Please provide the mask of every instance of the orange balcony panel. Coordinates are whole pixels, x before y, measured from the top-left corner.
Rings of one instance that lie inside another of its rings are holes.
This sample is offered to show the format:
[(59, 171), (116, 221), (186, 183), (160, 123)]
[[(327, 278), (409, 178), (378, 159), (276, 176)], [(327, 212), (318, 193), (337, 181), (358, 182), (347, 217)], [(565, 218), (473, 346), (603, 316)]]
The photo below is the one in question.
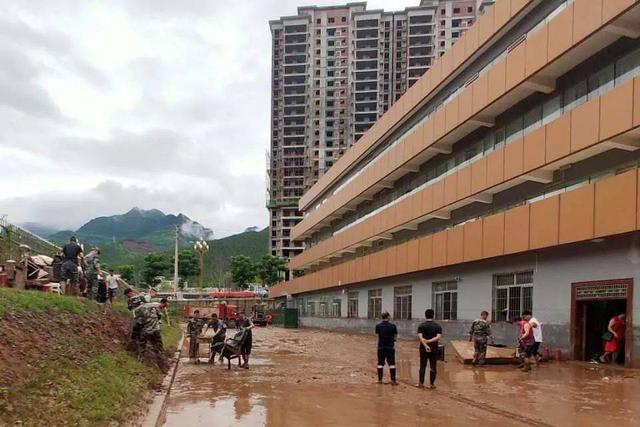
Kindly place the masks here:
[(602, 0), (575, 0), (574, 5), (574, 18), (573, 39), (574, 43), (577, 43), (597, 30), (601, 26), (602, 10)]
[(504, 156), (505, 148), (500, 148), (493, 151), (493, 152), (486, 156), (487, 168), (487, 187), (492, 187), (503, 182), (504, 180)]
[(640, 126), (640, 77), (636, 77), (634, 80), (634, 99), (633, 126)]
[(419, 239), (419, 269), (424, 270), (429, 269), (433, 267), (433, 236), (429, 235), (423, 237)]
[(517, 140), (512, 142), (504, 147), (504, 180), (508, 180), (522, 174), (523, 173), (524, 155), (523, 153), (524, 149), (524, 141), (522, 137)]
[(471, 167), (468, 166), (461, 169), (457, 172), (458, 177), (457, 188), (457, 199), (463, 199), (471, 195)]
[(523, 152), (524, 160), (523, 167), (524, 171), (530, 171), (540, 167), (545, 163), (545, 137), (546, 127), (543, 126), (524, 136), (524, 145)]
[(494, 23), (494, 27), (496, 31), (505, 25), (509, 20), (511, 16), (511, 4), (510, 0), (496, 1), (494, 8), (495, 10)]
[(433, 186), (428, 186), (418, 193), (422, 194), (421, 195), (421, 212), (426, 213), (433, 211)]
[(505, 235), (504, 242), (505, 248), (504, 253), (508, 254), (526, 251), (529, 249), (529, 205), (518, 206), (505, 212)]
[(446, 265), (447, 261), (447, 230), (444, 230), (437, 233), (433, 234), (433, 267), (440, 267)]
[(481, 259), (482, 257), (482, 250), (483, 242), (482, 238), (483, 224), (483, 220), (477, 220), (475, 221), (464, 223), (464, 261), (466, 262)]
[(445, 108), (441, 108), (433, 114), (434, 126), (434, 140), (440, 139), (445, 133), (446, 124), (445, 119)]
[(396, 274), (404, 274), (408, 272), (408, 242), (404, 242), (404, 243), (397, 245), (396, 251), (395, 256), (396, 254)]
[(525, 70), (525, 76), (531, 76), (547, 64), (548, 31), (548, 27), (545, 25), (526, 39)]
[[(372, 259), (372, 268), (374, 268), (376, 277), (385, 277), (388, 273), (387, 274), (388, 268), (388, 262), (390, 258), (389, 254), (384, 251), (378, 251), (373, 255), (377, 255)], [(395, 257), (392, 258), (395, 260)]]
[(419, 270), (420, 260), (420, 254), (419, 250), (420, 246), (420, 239), (413, 239), (408, 242), (407, 253), (407, 272), (414, 272)]
[(459, 95), (460, 100), (459, 103), (459, 121), (463, 122), (470, 118), (473, 112), (473, 96), (472, 87), (466, 87)]
[(454, 97), (445, 107), (445, 128), (446, 132), (450, 131), (458, 125), (459, 101), (459, 97)]
[(636, 227), (637, 181), (637, 169), (635, 169), (596, 183), (595, 186), (595, 237), (601, 237), (633, 231)]
[(571, 112), (571, 152), (575, 152), (590, 146), (599, 141), (599, 103), (600, 99), (594, 99), (579, 106)]
[(441, 70), (442, 70), (442, 62), (440, 61), (435, 61), (432, 66), (428, 71), (431, 75), (432, 87), (434, 90), (440, 84), (443, 77)]
[(518, 13), (532, 0), (511, 0), (511, 17), (515, 16)]
[(398, 246), (395, 245), (381, 251), (380, 252), (386, 263), (387, 267), (381, 277), (385, 275), (394, 275), (399, 274), (399, 268), (398, 263), (397, 252)]
[(458, 227), (451, 228), (447, 230), (447, 264), (450, 265), (457, 264), (463, 262), (464, 256), (463, 248), (464, 240), (464, 226), (456, 226)]
[(558, 243), (559, 204), (559, 197), (555, 196), (530, 204), (530, 249), (535, 249), (557, 245)]
[(363, 260), (367, 257), (365, 256), (367, 255), (355, 258), (354, 263), (354, 269), (356, 280), (362, 280), (364, 274), (363, 269)]
[(559, 244), (563, 244), (592, 239), (594, 231), (594, 185), (588, 185), (565, 193), (560, 196)]
[(548, 54), (548, 61), (552, 61), (569, 49), (572, 45), (573, 41), (572, 37), (573, 33), (573, 4), (570, 4), (548, 23), (548, 46), (547, 50)]
[(487, 157), (482, 157), (484, 158), (479, 159), (471, 164), (471, 179), (472, 193), (474, 194), (483, 191), (487, 188)]
[(442, 67), (441, 71), (443, 79), (444, 78), (446, 78), (453, 70), (453, 56), (451, 50), (453, 48), (451, 48), (447, 50), (443, 56), (439, 58), (439, 62), (441, 62)]
[(525, 76), (525, 51), (526, 45), (524, 41), (508, 53), (506, 61), (506, 89), (509, 90), (522, 82)]
[(422, 210), (422, 194), (419, 193), (421, 192), (417, 192), (410, 196), (411, 203), (410, 201), (410, 219), (412, 220), (417, 218), (423, 215), (424, 213)]
[(605, 94), (601, 96), (600, 121), (600, 140), (605, 140), (631, 128), (633, 121), (633, 81), (629, 81)]
[(488, 102), (488, 73), (485, 73), (477, 78), (472, 84), (473, 96), (473, 112), (476, 113), (481, 110), (485, 108)]
[(451, 47), (451, 51), (453, 58), (453, 68), (454, 70), (458, 68), (462, 63), (465, 59), (465, 46), (463, 42), (459, 42), (461, 43), (456, 43)]
[(571, 114), (566, 114), (549, 123), (546, 127), (546, 163), (550, 163), (569, 154), (571, 145)]
[(444, 206), (444, 180), (440, 180), (432, 185), (433, 193), (432, 192), (433, 202), (433, 209), (438, 210)]
[(491, 6), (486, 9), (484, 14), (477, 20), (475, 26), (478, 26), (478, 38), (479, 46), (481, 46), (491, 37), (494, 32), (494, 22), (495, 6)]
[(434, 140), (434, 124), (433, 115), (424, 122), (422, 126), (423, 130), (422, 129), (423, 135), (423, 147), (429, 146)]
[(495, 100), (504, 94), (505, 90), (506, 74), (506, 60), (502, 60), (497, 63), (494, 66), (488, 73), (488, 99), (490, 103)]
[(464, 41), (465, 51), (465, 57), (471, 57), (475, 53), (478, 47), (478, 25), (472, 25), (465, 33), (463, 38), (460, 39)]
[(483, 245), (482, 252), (484, 258), (488, 258), (503, 255), (504, 253), (504, 213), (499, 213), (484, 218), (483, 223)]
[(444, 206), (454, 203), (457, 199), (457, 172), (447, 176), (444, 180)]
[(633, 5), (636, 0), (605, 0), (603, 3), (603, 8), (602, 12), (603, 22), (607, 22), (619, 14), (632, 5)]

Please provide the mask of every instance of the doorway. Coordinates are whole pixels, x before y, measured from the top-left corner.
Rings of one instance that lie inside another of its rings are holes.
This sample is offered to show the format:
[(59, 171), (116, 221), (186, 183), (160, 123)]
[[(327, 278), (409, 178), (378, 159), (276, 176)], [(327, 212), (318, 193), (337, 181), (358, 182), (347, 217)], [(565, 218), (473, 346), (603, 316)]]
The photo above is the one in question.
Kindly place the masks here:
[(602, 336), (607, 330), (608, 323), (612, 317), (621, 313), (626, 313), (626, 329), (625, 336), (621, 343), (620, 349), (613, 362), (627, 366), (631, 366), (632, 328), (632, 295), (633, 279), (619, 279), (614, 280), (572, 283), (572, 320), (571, 337), (572, 355), (574, 360), (590, 361), (603, 354), (603, 345)]

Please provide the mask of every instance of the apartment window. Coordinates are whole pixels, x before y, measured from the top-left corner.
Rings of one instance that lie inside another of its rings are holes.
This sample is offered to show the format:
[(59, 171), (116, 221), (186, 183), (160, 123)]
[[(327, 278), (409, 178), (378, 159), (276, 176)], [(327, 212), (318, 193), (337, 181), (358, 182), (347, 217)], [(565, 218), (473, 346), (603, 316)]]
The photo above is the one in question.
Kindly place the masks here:
[(435, 309), (435, 317), (439, 320), (457, 320), (457, 280), (451, 280), (447, 281), (433, 282), (433, 298)]
[(348, 293), (347, 316), (349, 318), (358, 318), (358, 300), (359, 294), (356, 290), (356, 292), (350, 292)]
[(317, 46), (321, 45), (321, 40), (320, 39), (316, 39), (316, 45), (319, 45)]
[(394, 319), (409, 320), (412, 318), (412, 286), (394, 287)]
[(330, 316), (333, 317), (342, 317), (341, 314), (341, 300), (339, 299), (334, 299), (331, 304), (330, 312)]
[(473, 7), (467, 7), (467, 11), (468, 13), (472, 13), (473, 11)]
[(318, 25), (322, 23), (321, 18), (318, 18), (316, 21), (316, 22)]
[(493, 282), (493, 321), (509, 321), (522, 316), (522, 312), (528, 310), (532, 310), (533, 271), (499, 274), (494, 275)]
[[(445, 15), (446, 14), (446, 10), (444, 8), (440, 10), (441, 15)], [(443, 20), (442, 22), (444, 22)]]
[(382, 289), (378, 289), (374, 290), (368, 290), (368, 319), (376, 319), (380, 318), (382, 309)]
[(319, 313), (318, 313), (320, 317), (328, 317), (329, 311), (328, 313), (328, 309), (327, 302), (320, 302), (319, 307)]
[(306, 315), (312, 317), (316, 315), (316, 305), (315, 301), (308, 301), (307, 304)]
[(335, 22), (335, 18), (331, 17), (328, 18), (328, 23), (333, 23)]
[(453, 13), (460, 13), (460, 8), (454, 8), (453, 11)]

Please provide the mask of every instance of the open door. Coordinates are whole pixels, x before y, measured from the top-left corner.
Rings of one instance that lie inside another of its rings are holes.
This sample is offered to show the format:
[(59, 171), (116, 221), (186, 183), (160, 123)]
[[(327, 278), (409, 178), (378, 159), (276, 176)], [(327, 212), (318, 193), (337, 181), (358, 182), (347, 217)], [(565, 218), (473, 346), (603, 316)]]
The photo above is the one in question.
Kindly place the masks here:
[(572, 284), (571, 324), (571, 339), (572, 359), (577, 360), (590, 360), (602, 353), (602, 334), (606, 331), (609, 320), (614, 316), (621, 313), (626, 313), (626, 328), (623, 351), (619, 354), (619, 361), (629, 368), (632, 363), (632, 303), (633, 279), (618, 279), (604, 281), (582, 282)]

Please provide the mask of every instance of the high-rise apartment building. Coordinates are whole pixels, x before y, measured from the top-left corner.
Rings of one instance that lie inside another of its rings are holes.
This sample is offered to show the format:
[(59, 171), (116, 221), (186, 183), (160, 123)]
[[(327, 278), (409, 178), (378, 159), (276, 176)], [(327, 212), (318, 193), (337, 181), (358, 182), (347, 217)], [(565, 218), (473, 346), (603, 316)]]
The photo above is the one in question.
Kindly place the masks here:
[(640, 274), (640, 0), (497, 0), (431, 67), (298, 201), (305, 218), (291, 230), (291, 239), (304, 242), (304, 251), (288, 262), (296, 277), (270, 288), (270, 295), (298, 308), (302, 326), (372, 330), (384, 310), (390, 312), (401, 333), (412, 334), (426, 309), (433, 308), (448, 340), (467, 338), (469, 323), (484, 309), (491, 313), (492, 331), (506, 342), (517, 342), (513, 321), (531, 311), (544, 322), (544, 343), (567, 357), (585, 361), (602, 352), (602, 334), (613, 317), (625, 313), (626, 330), (616, 362), (640, 368), (640, 302), (635, 291)]
[(336, 160), (370, 128), (372, 124), (428, 70), (434, 60), (456, 41), (474, 21), (488, 0), (422, 0), (421, 4), (398, 12), (367, 10), (365, 2), (326, 7), (300, 7), (296, 16), (284, 17), (270, 22), (272, 37), (272, 106), (271, 145), (268, 157), (268, 206), (270, 213), (270, 248), (273, 255), (291, 257), (303, 250), (290, 239), (290, 229), (302, 219), (297, 207), (299, 198), (333, 165)]

